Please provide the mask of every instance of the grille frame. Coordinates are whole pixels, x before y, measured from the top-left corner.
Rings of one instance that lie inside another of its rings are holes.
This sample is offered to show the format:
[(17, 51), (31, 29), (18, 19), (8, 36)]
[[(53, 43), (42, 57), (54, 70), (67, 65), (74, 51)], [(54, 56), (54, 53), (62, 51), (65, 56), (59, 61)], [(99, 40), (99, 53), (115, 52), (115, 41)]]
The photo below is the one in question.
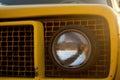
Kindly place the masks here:
[[(110, 32), (110, 48), (112, 48), (110, 52), (111, 57), (109, 58), (111, 58), (110, 62), (112, 62), (110, 65), (110, 72), (107, 78), (104, 79), (112, 79), (114, 76), (116, 68), (116, 65), (117, 59), (116, 61), (117, 57), (117, 56), (118, 55), (113, 53), (117, 53), (118, 48), (117, 50), (118, 43), (117, 40), (118, 42), (118, 37), (117, 33), (118, 33), (116, 21), (116, 19), (112, 14), (111, 17), (105, 16), (101, 16), (99, 17), (104, 17), (105, 20), (108, 21), (108, 24)], [(43, 17), (37, 16), (38, 17), (33, 17), (19, 18), (6, 19), (2, 19), (2, 22), (11, 21), (19, 21), (26, 20), (24, 21), (29, 20), (35, 20), (36, 22), (36, 20), (41, 22), (43, 18), (44, 19), (51, 18), (50, 16)], [(41, 79), (52, 78), (56, 78), (54, 77), (46, 77), (44, 74), (44, 67), (41, 67), (40, 65), (40, 72), (39, 70), (40, 74), (39, 72), (40, 76), (39, 74), (40, 78)], [(40, 60), (39, 60), (42, 65), (44, 66), (44, 59)], [(45, 55), (41, 55), (43, 59), (44, 56)], [(58, 78), (57, 76), (57, 79), (62, 79), (60, 77)], [(73, 15), (68, 15), (71, 16), (75, 16)], [(76, 15), (77, 17), (80, 15)], [(55, 17), (57, 16), (53, 16), (51, 17)], [(113, 58), (116, 57), (116, 59)], [(101, 14), (96, 14), (99, 15)], [(59, 16), (61, 15), (56, 15)], [(43, 45), (42, 48), (44, 45), (43, 43)], [(45, 48), (41, 49), (42, 50)], [(114, 65), (115, 65), (115, 66), (111, 66)], [(112, 24), (111, 22), (112, 20)], [(113, 46), (115, 47), (112, 47)]]

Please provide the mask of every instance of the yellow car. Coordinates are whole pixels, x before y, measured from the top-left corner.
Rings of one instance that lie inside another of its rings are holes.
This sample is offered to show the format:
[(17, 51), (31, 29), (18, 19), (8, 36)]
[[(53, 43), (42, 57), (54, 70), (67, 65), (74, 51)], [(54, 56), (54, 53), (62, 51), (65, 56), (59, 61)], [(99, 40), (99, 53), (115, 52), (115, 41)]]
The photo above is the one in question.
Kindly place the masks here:
[(116, 0), (49, 0), (51, 1), (43, 0), (28, 0), (30, 1), (24, 0), (0, 0), (0, 80), (120, 80), (120, 68), (119, 35), (119, 18), (118, 12), (119, 8)]

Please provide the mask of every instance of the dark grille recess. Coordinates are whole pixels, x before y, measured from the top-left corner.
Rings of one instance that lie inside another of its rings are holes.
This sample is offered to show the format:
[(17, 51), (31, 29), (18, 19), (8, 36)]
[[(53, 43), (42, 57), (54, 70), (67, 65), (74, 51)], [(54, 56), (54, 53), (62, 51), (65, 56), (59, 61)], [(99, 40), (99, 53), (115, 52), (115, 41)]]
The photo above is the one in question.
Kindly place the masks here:
[[(45, 30), (44, 35), (45, 33), (44, 39), (45, 37), (45, 76), (48, 77), (67, 77), (84, 78), (103, 78), (107, 77), (109, 73), (110, 57), (110, 41), (109, 28), (107, 22), (103, 17), (97, 16), (87, 16), (81, 15), (83, 16), (65, 16), (55, 17), (43, 18), (41, 21), (43, 22)], [(99, 57), (97, 59), (96, 63), (95, 63), (91, 66), (90, 67), (90, 68), (84, 71), (76, 72), (78, 73), (74, 72), (69, 73), (60, 69), (54, 65), (54, 64), (51, 60), (49, 54), (48, 45), (49, 47), (50, 40), (54, 33), (61, 28), (66, 26), (69, 25), (83, 25), (85, 27), (89, 28), (95, 35), (98, 41), (99, 45), (98, 45), (100, 49), (100, 54), (98, 55)]]
[(13, 77), (33, 77), (35, 76), (34, 63), (34, 48), (33, 41), (34, 43), (33, 39), (34, 41), (33, 32), (33, 26), (29, 25), (25, 25), (17, 26), (19, 25), (16, 25), (12, 26), (0, 26), (0, 76)]

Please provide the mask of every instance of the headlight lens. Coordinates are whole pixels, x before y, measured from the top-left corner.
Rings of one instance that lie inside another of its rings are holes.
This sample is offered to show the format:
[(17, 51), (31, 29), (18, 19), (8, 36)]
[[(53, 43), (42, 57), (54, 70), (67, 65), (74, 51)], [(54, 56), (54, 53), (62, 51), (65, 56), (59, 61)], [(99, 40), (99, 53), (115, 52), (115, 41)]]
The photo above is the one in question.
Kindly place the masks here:
[(91, 44), (88, 38), (84, 33), (72, 30), (73, 31), (69, 30), (65, 30), (67, 31), (64, 31), (58, 34), (55, 38), (53, 42), (52, 49), (53, 56), (58, 64), (62, 66), (62, 67), (69, 68), (76, 68), (80, 67), (85, 64), (88, 60), (90, 55), (91, 55)]

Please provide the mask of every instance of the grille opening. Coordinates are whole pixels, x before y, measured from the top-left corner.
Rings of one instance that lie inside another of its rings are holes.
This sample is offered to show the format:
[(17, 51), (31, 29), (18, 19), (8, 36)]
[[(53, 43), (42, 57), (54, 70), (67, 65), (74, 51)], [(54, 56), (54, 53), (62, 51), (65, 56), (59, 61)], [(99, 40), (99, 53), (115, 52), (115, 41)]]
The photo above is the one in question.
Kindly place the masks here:
[(0, 26), (0, 76), (5, 77), (3, 76), (8, 77), (33, 77), (31, 78), (35, 77), (34, 60), (34, 35), (33, 37), (34, 33), (33, 30), (34, 30), (32, 25), (16, 25), (12, 26)]
[[(88, 15), (79, 15), (73, 16), (75, 15), (60, 16), (60, 15), (58, 16), (40, 17), (23, 18), (13, 19), (2, 19), (2, 22), (7, 21), (13, 21), (30, 20), (38, 20), (43, 23), (44, 28), (44, 32), (45, 48), (45, 77), (51, 77), (49, 78), (55, 77), (66, 78), (64, 77), (71, 78), (105, 78), (107, 77), (109, 73), (110, 59), (110, 42), (109, 27), (107, 22), (104, 18), (100, 16)], [(96, 36), (100, 45), (99, 44), (101, 54), (94, 65), (91, 66), (88, 70), (77, 73), (68, 73), (64, 71), (61, 70), (55, 66), (51, 60), (50, 60), (48, 47), (52, 36), (55, 32), (61, 28), (66, 26), (67, 25), (81, 25), (91, 30)], [(9, 68), (10, 71), (6, 73), (9, 75), (14, 74), (19, 75), (22, 71), (20, 73), (17, 71), (11, 72), (12, 69), (13, 71), (13, 67), (10, 66), (10, 67), (7, 67), (7, 69)], [(14, 30), (10, 27), (8, 27), (7, 32), (8, 31), (9, 35), (8, 33), (7, 35), (12, 36), (13, 35), (12, 31)], [(35, 71), (34, 70), (34, 67), (27, 67), (25, 70), (30, 72), (31, 70)], [(19, 54), (23, 53), (22, 51), (26, 50), (25, 49), (25, 48), (20, 46), (19, 49), (22, 52), (19, 52)], [(27, 42), (27, 40), (25, 44), (27, 46), (32, 45), (34, 44), (30, 42), (32, 41)], [(7, 39), (3, 37), (1, 38), (0, 36), (0, 40), (4, 41), (8, 40)], [(5, 71), (0, 71), (0, 74), (2, 77), (4, 74), (1, 75), (1, 73), (5, 73), (5, 75), (6, 75)], [(30, 55), (32, 56), (34, 54), (30, 54), (27, 51), (25, 55)], [(9, 61), (7, 64), (12, 65), (10, 64), (14, 64), (14, 63)], [(9, 44), (13, 45), (14, 44), (10, 41), (9, 40)], [(2, 30), (1, 29), (5, 31), (2, 32), (6, 31), (5, 29), (0, 28), (0, 31)], [(25, 62), (23, 65), (27, 66), (27, 64)], [(27, 27), (25, 28), (24, 26), (25, 31), (27, 31)], [(34, 73), (35, 72), (31, 73), (32, 74), (30, 75), (34, 75)], [(0, 70), (1, 70), (2, 66), (0, 66)], [(18, 52), (14, 52), (13, 54), (17, 53)], [(17, 54), (13, 56), (18, 56)], [(1, 59), (3, 57), (0, 57), (0, 61)], [(30, 34), (30, 36), (34, 33)], [(0, 50), (2, 49), (0, 46)], [(20, 61), (19, 64), (17, 65), (20, 65)], [(6, 54), (6, 53), (7, 52), (3, 53)], [(1, 37), (1, 32), (0, 34)], [(25, 35), (27, 34), (26, 32)], [(17, 36), (20, 34), (16, 35)], [(25, 41), (25, 36), (24, 39)], [(22, 38), (21, 41), (23, 40)], [(4, 52), (0, 53), (1, 54)], [(26, 74), (28, 73), (23, 73)], [(29, 32), (29, 29), (28, 30)], [(11, 53), (11, 50), (10, 51)], [(18, 59), (19, 61), (19, 58)]]
[[(109, 73), (110, 59), (110, 42), (109, 27), (107, 22), (104, 18), (100, 16), (84, 15), (81, 15), (77, 16), (58, 16), (60, 17), (55, 16), (42, 18), (41, 17), (40, 22), (41, 20), (44, 26), (44, 31), (45, 47), (45, 77), (52, 77), (69, 78), (105, 78), (107, 77)], [(50, 57), (48, 48), (51, 38), (56, 31), (63, 27), (67, 26), (68, 25), (81, 25), (91, 30), (95, 35), (98, 41), (100, 49), (100, 54), (98, 58), (97, 57), (97, 61), (86, 70), (84, 71), (76, 72), (72, 73), (74, 72), (69, 73), (55, 66)]]

